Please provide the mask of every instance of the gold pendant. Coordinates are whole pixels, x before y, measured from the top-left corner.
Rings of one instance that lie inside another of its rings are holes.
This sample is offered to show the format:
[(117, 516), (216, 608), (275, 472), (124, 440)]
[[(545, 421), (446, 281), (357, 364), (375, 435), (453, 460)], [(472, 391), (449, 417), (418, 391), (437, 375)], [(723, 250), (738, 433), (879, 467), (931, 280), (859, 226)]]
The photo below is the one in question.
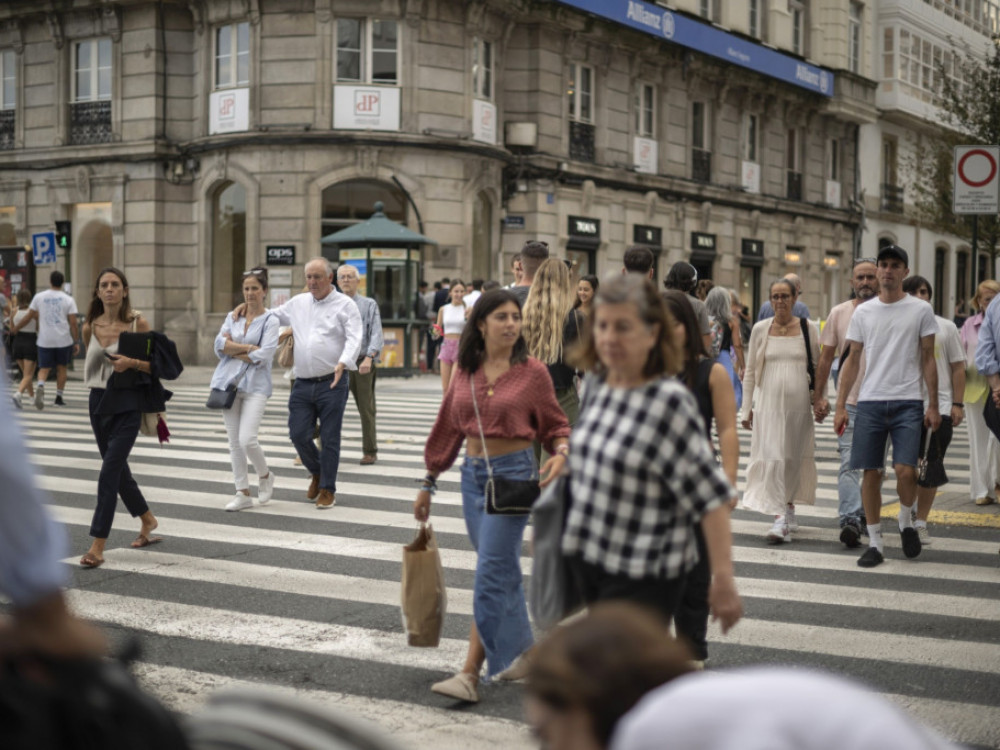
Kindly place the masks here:
[(487, 396), (491, 397), (494, 395), (494, 391), (492, 386), (488, 386), (487, 395)]

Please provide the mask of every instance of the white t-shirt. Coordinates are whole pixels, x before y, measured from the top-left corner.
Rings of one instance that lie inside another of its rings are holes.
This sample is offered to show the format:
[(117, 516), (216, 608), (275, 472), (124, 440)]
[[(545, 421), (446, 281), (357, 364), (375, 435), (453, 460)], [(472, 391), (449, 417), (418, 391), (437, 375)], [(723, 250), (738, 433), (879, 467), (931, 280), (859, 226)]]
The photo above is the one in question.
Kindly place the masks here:
[(482, 294), (482, 292), (478, 290), (474, 290), (466, 294), (463, 298), (463, 302), (467, 308), (471, 308)]
[(906, 295), (900, 300), (889, 305), (877, 298), (857, 307), (849, 323), (847, 340), (863, 343), (866, 365), (866, 372), (859, 395), (858, 401), (891, 401), (906, 400), (923, 401), (920, 341), (923, 337), (938, 334), (938, 325), (931, 307), (928, 303), (910, 295)]
[(71, 332), (68, 316), (77, 314), (78, 310), (73, 298), (61, 290), (49, 289), (35, 295), (31, 303), (30, 308), (38, 313), (39, 320), (37, 346), (44, 348), (60, 348), (70, 346), (74, 343)]
[[(939, 316), (935, 316), (939, 328), (939, 332), (935, 339), (934, 353), (938, 376), (938, 408), (941, 415), (948, 416), (951, 410), (953, 399), (951, 364), (958, 362), (965, 363), (965, 354), (957, 328), (953, 322)], [(927, 404), (926, 389), (925, 384), (921, 380), (924, 391), (924, 404), (926, 409)]]

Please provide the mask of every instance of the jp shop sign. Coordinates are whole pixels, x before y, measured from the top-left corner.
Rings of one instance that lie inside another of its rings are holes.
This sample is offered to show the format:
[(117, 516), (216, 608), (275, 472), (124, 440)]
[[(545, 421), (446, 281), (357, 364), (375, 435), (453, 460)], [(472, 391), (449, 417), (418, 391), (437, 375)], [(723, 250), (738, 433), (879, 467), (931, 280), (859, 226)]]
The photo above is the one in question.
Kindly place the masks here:
[(354, 86), (336, 85), (334, 89), (333, 129), (398, 131), (400, 126), (400, 93), (397, 87), (369, 86)]

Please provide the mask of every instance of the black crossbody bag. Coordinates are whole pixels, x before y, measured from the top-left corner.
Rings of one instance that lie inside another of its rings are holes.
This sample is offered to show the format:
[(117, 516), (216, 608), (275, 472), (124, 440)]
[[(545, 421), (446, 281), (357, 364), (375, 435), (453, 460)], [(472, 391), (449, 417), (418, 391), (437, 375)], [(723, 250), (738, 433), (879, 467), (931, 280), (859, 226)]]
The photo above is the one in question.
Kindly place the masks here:
[(486, 446), (486, 441), (479, 413), (474, 384), (474, 375), (470, 374), (470, 386), (476, 418), (487, 466), (488, 479), (485, 486), (486, 512), (493, 515), (527, 515), (540, 495), (539, 480), (517, 480), (500, 477), (494, 477)]
[(807, 369), (809, 381), (809, 389), (810, 401), (812, 402), (815, 390), (815, 369), (811, 349), (811, 343), (808, 328), (808, 324), (805, 318), (800, 318), (800, 324), (805, 344), (807, 359)]
[[(249, 369), (250, 363), (246, 363), (238, 376), (231, 381), (224, 389), (212, 388), (205, 404), (208, 409), (221, 409), (228, 410), (233, 406), (237, 393), (238, 386)], [(257, 346), (260, 347), (265, 329), (268, 315), (264, 320)]]

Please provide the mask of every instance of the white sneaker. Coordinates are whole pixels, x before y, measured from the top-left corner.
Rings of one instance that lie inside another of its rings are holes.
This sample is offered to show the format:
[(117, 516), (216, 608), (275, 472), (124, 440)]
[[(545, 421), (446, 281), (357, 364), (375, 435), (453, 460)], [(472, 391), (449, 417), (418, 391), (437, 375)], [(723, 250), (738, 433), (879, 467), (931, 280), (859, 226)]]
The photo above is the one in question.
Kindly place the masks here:
[(766, 541), (770, 544), (781, 544), (791, 542), (791, 537), (789, 525), (785, 521), (785, 517), (778, 517), (766, 535)]
[(225, 511), (239, 511), (253, 506), (253, 502), (250, 496), (246, 495), (241, 492), (237, 492), (234, 497), (225, 507)]
[(461, 672), (447, 679), (432, 685), (431, 690), (438, 694), (469, 703), (475, 703), (479, 701), (478, 688), (478, 679), (473, 675)]
[(784, 517), (786, 525), (788, 526), (789, 531), (799, 531), (799, 526), (796, 517), (794, 505), (786, 505), (786, 512)]
[(19, 410), (23, 409), (22, 393), (17, 393), (12, 396), (12, 400), (15, 407)]
[(35, 387), (35, 393), (34, 402), (36, 409), (40, 410), (44, 410), (44, 385), (40, 383)]
[(275, 477), (273, 471), (270, 471), (266, 477), (260, 479), (258, 487), (258, 505), (266, 505), (272, 499)]
[(927, 526), (916, 526), (919, 538), (922, 546), (927, 546), (932, 544), (932, 539)]

